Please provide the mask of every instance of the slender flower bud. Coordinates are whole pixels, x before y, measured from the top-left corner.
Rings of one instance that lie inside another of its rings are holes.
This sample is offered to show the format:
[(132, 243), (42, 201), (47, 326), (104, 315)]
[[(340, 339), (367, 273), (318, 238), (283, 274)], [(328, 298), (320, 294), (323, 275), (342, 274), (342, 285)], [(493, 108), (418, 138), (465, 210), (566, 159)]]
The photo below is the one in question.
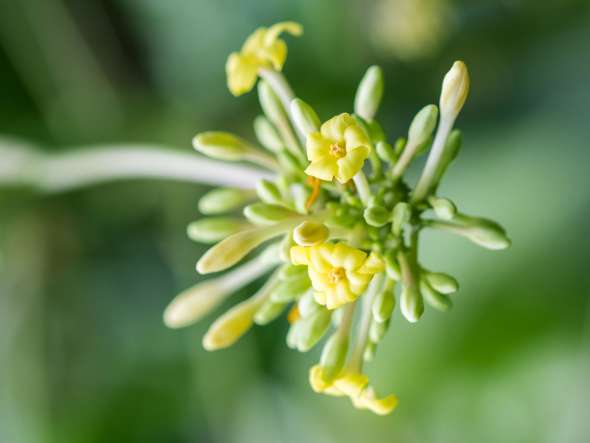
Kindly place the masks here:
[(305, 352), (311, 349), (323, 336), (330, 325), (331, 314), (330, 311), (325, 308), (319, 308), (309, 316), (301, 319), (301, 324), (299, 328), (297, 340), (297, 349), (301, 352)]
[(211, 326), (203, 338), (203, 346), (206, 350), (211, 351), (225, 348), (230, 346), (249, 330), (253, 323), (253, 318), (259, 306), (257, 303), (253, 303), (250, 298), (232, 308), (215, 321)]
[(423, 275), (427, 283), (434, 289), (439, 292), (443, 294), (451, 294), (456, 292), (459, 288), (459, 284), (455, 278), (447, 274), (439, 272), (423, 272), (422, 276)]
[(442, 88), (440, 99), (440, 105), (441, 115), (445, 118), (455, 119), (463, 106), (469, 91), (469, 77), (466, 65), (461, 61), (456, 61), (444, 78)]
[(215, 217), (213, 218), (206, 218), (192, 222), (187, 227), (187, 235), (191, 240), (202, 243), (213, 243), (252, 226), (250, 224), (241, 219), (226, 217)]
[(296, 183), (291, 186), (291, 190), (296, 210), (300, 213), (307, 213), (307, 202), (309, 198), (309, 192), (307, 188), (300, 183)]
[(393, 210), (392, 227), (392, 231), (395, 236), (399, 236), (401, 232), (402, 226), (410, 221), (411, 215), (411, 209), (410, 205), (406, 202), (400, 202), (395, 205)]
[(382, 206), (378, 205), (373, 205), (367, 208), (366, 208), (363, 214), (365, 221), (371, 226), (375, 227), (379, 227), (383, 226), (389, 222), (391, 218), (391, 213), (387, 209)]
[(286, 303), (279, 303), (272, 300), (267, 300), (256, 312), (253, 318), (254, 322), (259, 325), (264, 325), (268, 324), (274, 320), (282, 314), (285, 310), (288, 304)]
[(262, 243), (287, 231), (291, 228), (291, 224), (279, 224), (267, 227), (257, 227), (248, 229), (229, 236), (209, 249), (199, 260), (196, 266), (197, 272), (204, 274), (221, 271), (226, 269), (237, 263), (251, 251)]
[(323, 369), (323, 376), (326, 382), (331, 382), (340, 372), (344, 365), (348, 351), (349, 343), (348, 335), (341, 334), (337, 331), (328, 339), (322, 351), (320, 361), (320, 365)]
[(429, 140), (436, 126), (438, 115), (438, 110), (436, 106), (432, 104), (426, 106), (419, 111), (413, 119), (409, 129), (408, 138), (408, 145), (419, 147)]
[(260, 104), (267, 118), (274, 124), (282, 124), (286, 117), (285, 110), (279, 98), (275, 93), (267, 82), (263, 80), (258, 82), (258, 93)]
[(366, 72), (361, 81), (357, 90), (355, 98), (354, 107), (355, 113), (364, 119), (368, 121), (373, 119), (379, 107), (383, 93), (383, 74), (381, 68), (377, 66), (371, 66)]
[(385, 270), (388, 278), (395, 281), (401, 281), (401, 275), (400, 266), (395, 256), (395, 252), (392, 252), (385, 255)]
[(402, 290), (400, 296), (400, 309), (404, 317), (412, 323), (417, 322), (423, 313), (424, 309), (423, 299), (418, 286), (418, 278), (405, 253), (400, 252), (398, 255), (400, 263), (402, 282)]
[(394, 164), (397, 160), (397, 156), (394, 148), (388, 143), (381, 141), (376, 144), (376, 150), (377, 154), (381, 160)]
[(363, 359), (365, 362), (369, 362), (373, 360), (375, 357), (377, 348), (377, 344), (371, 341), (369, 341), (365, 347), (364, 353), (363, 355)]
[(301, 246), (313, 246), (313, 245), (325, 242), (329, 236), (329, 229), (322, 223), (314, 221), (304, 221), (293, 230), (293, 238), (296, 243)]
[(375, 343), (379, 343), (385, 335), (389, 327), (389, 320), (384, 322), (372, 321), (369, 331), (369, 337), (371, 342)]
[(218, 132), (212, 131), (203, 133), (196, 135), (193, 139), (193, 145), (195, 149), (210, 157), (222, 160), (237, 161), (246, 159), (252, 148), (250, 144), (241, 138), (226, 132)]
[(283, 202), (283, 198), (279, 189), (276, 184), (266, 179), (262, 179), (257, 182), (256, 187), (256, 192), (259, 198), (265, 203), (276, 205), (281, 205)]
[(454, 203), (449, 199), (432, 196), (429, 196), (428, 200), (437, 217), (443, 220), (452, 220), (457, 213), (457, 209)]
[(499, 250), (508, 248), (511, 243), (504, 229), (494, 221), (482, 218), (467, 216), (463, 214), (457, 214), (452, 222), (436, 221), (429, 221), (428, 226), (448, 231), (463, 236), (478, 245), (491, 250)]
[(306, 276), (298, 280), (280, 283), (272, 292), (270, 298), (273, 301), (279, 303), (284, 303), (296, 300), (303, 296), (310, 288), (310, 282), (308, 277)]
[(309, 316), (318, 309), (323, 308), (315, 300), (313, 295), (313, 291), (307, 291), (300, 297), (297, 303), (297, 307), (302, 318), (303, 317), (307, 317)]
[(420, 289), (425, 301), (434, 308), (442, 312), (448, 311), (452, 306), (452, 301), (448, 295), (440, 293), (433, 288), (423, 279), (421, 279), (420, 284)]
[(392, 280), (388, 280), (385, 287), (376, 296), (372, 306), (372, 310), (373, 318), (378, 322), (382, 323), (387, 321), (390, 319), (396, 303), (394, 291), (394, 283)]
[(230, 211), (241, 206), (253, 198), (254, 196), (253, 191), (234, 188), (218, 188), (207, 193), (199, 200), (198, 207), (200, 212), (207, 215), (213, 214), (217, 214)]
[(307, 270), (305, 266), (298, 265), (286, 264), (280, 269), (279, 274), (279, 280), (289, 282), (297, 280), (307, 275)]
[(244, 208), (244, 216), (250, 221), (255, 224), (262, 225), (271, 225), (290, 218), (299, 216), (298, 214), (282, 206), (263, 203), (254, 203)]
[(266, 117), (260, 115), (255, 118), (254, 123), (254, 128), (256, 136), (260, 143), (267, 149), (275, 153), (281, 150), (284, 146), (284, 144), (280, 137), (275, 128)]
[(298, 98), (294, 98), (290, 103), (291, 116), (298, 130), (306, 137), (313, 132), (319, 131), (321, 122), (317, 114), (312, 107), (302, 100)]

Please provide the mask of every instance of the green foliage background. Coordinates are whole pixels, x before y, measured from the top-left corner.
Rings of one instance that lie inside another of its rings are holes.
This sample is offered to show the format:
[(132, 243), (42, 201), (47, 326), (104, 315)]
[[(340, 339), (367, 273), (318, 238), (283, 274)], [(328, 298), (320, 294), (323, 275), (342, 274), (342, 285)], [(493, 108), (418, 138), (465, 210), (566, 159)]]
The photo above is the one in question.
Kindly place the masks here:
[[(409, 325), (396, 312), (393, 325), (368, 373), (379, 391), (399, 394), (400, 406), (386, 419), (354, 410), (347, 402), (315, 395), (307, 385), (307, 370), (318, 358), (318, 350), (302, 355), (286, 349), (284, 321), (253, 330), (233, 349), (206, 354), (199, 342), (210, 321), (176, 332), (162, 326), (161, 312), (175, 294), (199, 280), (193, 265), (205, 248), (186, 239), (184, 226), (197, 217), (197, 199), (207, 188), (188, 184), (144, 180), (113, 183), (46, 197), (24, 188), (0, 188), (0, 441), (7, 442), (380, 442), (584, 442), (589, 438), (590, 254), (590, 195), (588, 138), (590, 6), (586, 0), (449, 2), (432, 51), (403, 57), (385, 40), (375, 41), (375, 11), (383, 1), (390, 1), (391, 26), (396, 26), (396, 0), (303, 0), (289, 1), (249, 0), (27, 0), (0, 3), (0, 134), (22, 137), (52, 152), (106, 142), (149, 142), (189, 151), (194, 133), (213, 128), (252, 136), (251, 121), (258, 112), (255, 93), (234, 100), (225, 89), (224, 60), (255, 27), (286, 19), (299, 20), (306, 28), (303, 38), (289, 41), (290, 54), (285, 71), (298, 95), (316, 107), (324, 118), (351, 109), (356, 84), (369, 64), (380, 64), (386, 72), (386, 97), (379, 116), (391, 137), (403, 134), (416, 110), (437, 99), (442, 78), (454, 59), (462, 58), (470, 68), (473, 89), (457, 125), (464, 131), (464, 148), (440, 191), (466, 211), (500, 220), (514, 241), (511, 250), (496, 253), (482, 250), (457, 238), (432, 233), (422, 242), (427, 266), (455, 274), (462, 285), (453, 310), (445, 315), (429, 310), (417, 325)], [(419, 18), (439, 0), (415, 2)]]

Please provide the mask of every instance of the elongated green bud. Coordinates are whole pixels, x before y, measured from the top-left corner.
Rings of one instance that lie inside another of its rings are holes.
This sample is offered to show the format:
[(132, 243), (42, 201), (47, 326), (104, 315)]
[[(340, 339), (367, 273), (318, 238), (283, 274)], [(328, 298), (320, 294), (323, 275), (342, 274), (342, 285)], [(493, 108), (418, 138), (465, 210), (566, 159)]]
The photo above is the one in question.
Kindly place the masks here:
[(227, 212), (237, 208), (243, 205), (253, 198), (254, 194), (252, 191), (235, 188), (218, 188), (207, 193), (199, 200), (198, 207), (200, 212), (207, 215), (216, 214)]
[(394, 148), (388, 143), (381, 141), (376, 144), (376, 150), (377, 154), (381, 160), (394, 164), (397, 160), (398, 156), (397, 156)]
[(201, 257), (197, 263), (196, 268), (199, 273), (204, 274), (221, 271), (226, 269), (237, 263), (251, 251), (264, 242), (284, 233), (289, 230), (290, 225), (280, 224), (268, 227), (260, 227), (252, 228), (241, 231), (226, 238), (212, 247)]
[(258, 196), (264, 203), (276, 205), (282, 205), (283, 199), (280, 191), (276, 184), (266, 179), (262, 179), (257, 182), (256, 187), (256, 192)]
[(317, 303), (314, 298), (313, 291), (308, 290), (300, 297), (297, 303), (297, 307), (299, 311), (300, 317), (307, 317), (309, 316), (318, 309), (323, 307)]
[(401, 275), (400, 266), (395, 256), (395, 252), (385, 255), (385, 262), (386, 266), (385, 267), (386, 273), (388, 278), (395, 281), (401, 281)]
[(279, 279), (282, 281), (289, 282), (297, 280), (303, 278), (307, 275), (307, 267), (299, 265), (286, 264), (280, 269), (279, 274)]
[(383, 226), (389, 222), (391, 218), (391, 213), (387, 209), (382, 206), (378, 205), (373, 205), (367, 208), (366, 208), (363, 214), (365, 220), (370, 226), (379, 227)]
[(307, 213), (307, 202), (309, 198), (309, 192), (307, 188), (300, 183), (296, 183), (292, 185), (291, 190), (296, 210), (300, 213)]
[(456, 61), (448, 72), (444, 77), (440, 99), (440, 107), (441, 113), (444, 118), (456, 118), (464, 104), (469, 91), (470, 81), (468, 71), (466, 65), (461, 61)]
[(394, 145), (394, 149), (397, 157), (398, 156), (399, 157), (405, 148), (407, 141), (404, 137), (399, 137), (396, 141)]
[(394, 282), (390, 280), (388, 280), (383, 290), (376, 295), (373, 303), (372, 310), (373, 318), (378, 322), (382, 323), (388, 321), (390, 318), (394, 309), (395, 305)]
[(323, 242), (327, 240), (329, 236), (329, 230), (323, 223), (314, 221), (304, 221), (295, 228), (293, 232), (293, 238), (296, 243), (301, 246), (312, 246)]
[(393, 210), (392, 223), (392, 231), (395, 236), (400, 236), (403, 225), (409, 222), (411, 218), (411, 208), (409, 204), (405, 202), (400, 202), (395, 205)]
[(277, 153), (277, 158), (282, 169), (287, 173), (293, 176), (300, 175), (303, 169), (301, 165), (297, 159), (292, 153), (288, 151), (283, 149)]
[(290, 218), (299, 216), (298, 214), (282, 206), (263, 203), (254, 203), (244, 208), (244, 216), (250, 221), (255, 224), (262, 225), (271, 225)]
[(291, 263), (290, 255), (290, 251), (293, 246), (296, 246), (292, 236), (292, 232), (288, 232), (283, 238), (280, 244), (280, 250), (279, 254), (282, 261), (286, 263)]
[(354, 110), (357, 115), (368, 121), (373, 119), (379, 107), (383, 93), (383, 74), (381, 68), (377, 66), (371, 66), (366, 72), (360, 83), (356, 93), (354, 104)]
[(332, 381), (340, 372), (344, 365), (348, 351), (349, 343), (349, 339), (347, 335), (334, 332), (327, 341), (322, 351), (320, 360), (320, 364), (323, 369), (323, 373), (324, 379), (328, 382)]
[(443, 220), (452, 220), (457, 213), (457, 209), (454, 203), (449, 199), (431, 196), (427, 199), (429, 203), (433, 209), (437, 217)]
[(254, 121), (254, 128), (256, 136), (259, 141), (264, 147), (270, 151), (275, 152), (279, 152), (284, 146), (284, 144), (275, 128), (266, 117), (261, 115), (256, 117)]
[(365, 349), (363, 355), (363, 359), (365, 362), (369, 362), (373, 360), (376, 354), (377, 347), (377, 343), (376, 343), (369, 341), (365, 347)]
[(259, 325), (265, 325), (271, 322), (280, 316), (285, 310), (288, 304), (286, 303), (278, 303), (271, 300), (267, 300), (256, 312), (253, 318), (255, 323)]
[(431, 136), (436, 126), (438, 115), (438, 108), (432, 104), (426, 106), (419, 111), (413, 119), (409, 129), (408, 138), (408, 145), (416, 146), (420, 146), (426, 143)]
[(425, 280), (421, 280), (420, 285), (421, 292), (423, 296), (425, 301), (434, 308), (440, 311), (445, 312), (449, 310), (452, 306), (452, 302), (449, 296), (441, 293), (437, 291), (428, 284)]
[(443, 294), (451, 294), (456, 292), (459, 288), (459, 284), (455, 278), (445, 273), (437, 272), (424, 272), (423, 275), (425, 279), (432, 288), (439, 292)]
[(192, 222), (187, 227), (187, 235), (191, 240), (202, 243), (214, 243), (240, 231), (252, 226), (242, 219), (226, 217), (215, 217), (213, 218), (206, 218)]
[(319, 131), (321, 122), (316, 112), (305, 102), (298, 98), (294, 98), (291, 102), (290, 106), (292, 118), (298, 130), (306, 137), (313, 132)]
[(500, 250), (508, 248), (511, 243), (504, 229), (497, 223), (488, 219), (466, 216), (462, 214), (457, 214), (452, 222), (436, 221), (432, 221), (428, 223), (429, 226), (448, 231), (462, 236), (468, 239), (474, 243), (485, 248), (493, 250)]
[(246, 159), (253, 149), (250, 144), (241, 138), (226, 132), (218, 132), (212, 131), (203, 133), (196, 135), (193, 139), (193, 145), (195, 149), (212, 158), (231, 161), (237, 161)]
[(412, 323), (417, 322), (423, 313), (424, 309), (423, 299), (418, 286), (418, 277), (405, 254), (400, 252), (398, 255), (400, 264), (402, 280), (402, 288), (400, 296), (400, 309), (403, 316)]
[(225, 348), (230, 346), (234, 343), (249, 330), (253, 323), (253, 318), (255, 313), (259, 306), (250, 299), (248, 299), (232, 308), (216, 320), (211, 326), (203, 338), (203, 346), (206, 350), (211, 351)]
[(281, 282), (272, 292), (270, 296), (271, 300), (278, 303), (287, 303), (298, 299), (304, 295), (309, 289), (311, 285), (308, 277), (305, 276), (297, 280), (286, 282)]
[(291, 349), (296, 349), (298, 340), (299, 332), (301, 328), (301, 319), (299, 319), (292, 324), (290, 325), (286, 338), (286, 342), (287, 346)]
[(385, 335), (389, 327), (389, 320), (384, 322), (372, 321), (369, 330), (369, 337), (371, 342), (375, 343), (379, 343)]
[(323, 336), (327, 330), (330, 324), (331, 315), (330, 311), (325, 308), (321, 307), (307, 317), (305, 317), (300, 320), (301, 324), (297, 339), (297, 349), (301, 352), (305, 352), (311, 349)]
[(284, 122), (286, 118), (285, 111), (280, 100), (266, 81), (260, 80), (258, 83), (258, 93), (260, 104), (265, 114), (272, 123), (276, 124)]

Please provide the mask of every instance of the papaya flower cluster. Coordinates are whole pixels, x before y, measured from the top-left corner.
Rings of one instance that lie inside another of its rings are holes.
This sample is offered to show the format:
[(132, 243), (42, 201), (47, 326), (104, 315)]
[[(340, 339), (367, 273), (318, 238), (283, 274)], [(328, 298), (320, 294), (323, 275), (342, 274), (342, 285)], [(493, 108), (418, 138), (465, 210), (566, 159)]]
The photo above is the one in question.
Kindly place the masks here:
[[(203, 348), (213, 351), (233, 345), (254, 325), (265, 325), (277, 320), (291, 324), (285, 342), (292, 349), (305, 353), (323, 342), (320, 361), (309, 370), (309, 381), (314, 392), (348, 397), (354, 406), (385, 416), (397, 406), (395, 395), (378, 396), (362, 368), (374, 358), (377, 347), (388, 330), (396, 304), (407, 321), (418, 322), (427, 306), (446, 312), (452, 305), (452, 295), (459, 289), (455, 277), (425, 268), (418, 259), (418, 245), (421, 232), (427, 229), (448, 231), (492, 251), (506, 248), (511, 244), (504, 230), (496, 222), (462, 213), (450, 199), (437, 195), (440, 181), (461, 148), (462, 136), (453, 126), (470, 90), (468, 72), (464, 62), (456, 61), (443, 79), (439, 105), (429, 104), (419, 110), (409, 125), (407, 136), (391, 140), (375, 118), (383, 95), (383, 75), (380, 67), (370, 67), (358, 85), (352, 112), (342, 112), (323, 121), (308, 103), (295, 96), (281, 71), (288, 50), (278, 35), (284, 30), (297, 37), (303, 31), (299, 24), (288, 22), (256, 30), (238, 53), (230, 55), (226, 68), (229, 90), (237, 96), (257, 87), (262, 113), (253, 121), (257, 142), (226, 132), (203, 132), (193, 138), (194, 149), (210, 157), (230, 162), (252, 162), (269, 173), (252, 189), (217, 188), (204, 195), (198, 205), (204, 217), (188, 225), (188, 236), (195, 241), (213, 244), (197, 262), (196, 269), (201, 274), (215, 274), (175, 297), (164, 313), (164, 323), (173, 329), (190, 325), (204, 317), (249, 283), (264, 276), (265, 282), (251, 297), (239, 302), (213, 322), (203, 339)], [(428, 153), (418, 181), (411, 185), (404, 178), (409, 167), (420, 155)]]

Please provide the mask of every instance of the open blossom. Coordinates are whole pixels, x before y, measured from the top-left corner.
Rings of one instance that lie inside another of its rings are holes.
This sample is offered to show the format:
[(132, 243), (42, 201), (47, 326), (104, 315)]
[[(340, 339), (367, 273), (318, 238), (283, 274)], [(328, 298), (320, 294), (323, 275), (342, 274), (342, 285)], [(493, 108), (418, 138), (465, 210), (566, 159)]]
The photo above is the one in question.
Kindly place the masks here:
[(384, 415), (388, 414), (396, 407), (398, 400), (396, 396), (392, 394), (386, 396), (382, 398), (378, 398), (374, 390), (369, 384), (368, 377), (362, 373), (345, 369), (344, 371), (332, 380), (326, 379), (322, 366), (316, 365), (310, 369), (309, 377), (312, 388), (317, 392), (335, 396), (348, 396), (351, 400), (354, 406), (359, 409), (367, 409), (379, 415)]
[(355, 301), (366, 289), (374, 274), (384, 271), (384, 263), (374, 252), (369, 255), (363, 251), (352, 247), (344, 243), (324, 243), (308, 247), (300, 246), (293, 246), (290, 253), (292, 263), (296, 265), (306, 265), (313, 289), (315, 301), (329, 309), (335, 309), (347, 303)]
[(279, 38), (280, 33), (287, 32), (295, 36), (302, 35), (302, 27), (296, 22), (280, 22), (268, 28), (261, 27), (248, 37), (240, 51), (230, 54), (226, 64), (226, 70), (228, 86), (233, 96), (238, 96), (250, 91), (255, 85), (259, 69), (264, 68), (271, 68), (280, 72), (285, 62), (287, 54), (287, 47), (284, 41)]
[(313, 132), (308, 136), (306, 145), (307, 157), (311, 163), (305, 170), (306, 174), (327, 181), (331, 181), (335, 177), (338, 182), (346, 183), (361, 169), (370, 152), (370, 142), (363, 128), (347, 113), (342, 113), (323, 123), (319, 131)]

